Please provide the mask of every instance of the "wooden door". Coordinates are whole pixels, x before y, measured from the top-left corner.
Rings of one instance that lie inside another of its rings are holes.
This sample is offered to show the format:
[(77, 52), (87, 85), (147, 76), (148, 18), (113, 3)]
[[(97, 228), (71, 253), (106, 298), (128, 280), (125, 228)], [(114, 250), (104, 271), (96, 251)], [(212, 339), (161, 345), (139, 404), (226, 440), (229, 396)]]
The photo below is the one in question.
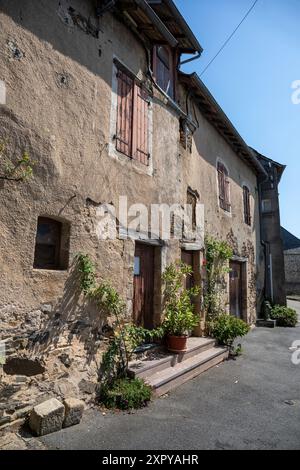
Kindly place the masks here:
[(188, 251), (182, 250), (182, 253), (181, 258), (182, 262), (191, 267), (193, 271), (193, 273), (191, 276), (187, 276), (186, 281), (186, 285), (184, 286), (188, 289), (190, 289), (195, 286), (195, 281), (194, 274), (195, 270), (194, 261), (194, 252), (192, 251)]
[(137, 243), (135, 248), (134, 269), (134, 302), (133, 309), (134, 321), (136, 325), (149, 329), (154, 328), (153, 313), (154, 278), (154, 247), (145, 244)]
[(231, 270), (229, 275), (230, 277), (230, 314), (239, 318), (243, 318), (242, 303), (242, 286), (243, 288), (242, 281), (243, 283), (242, 274), (242, 263), (236, 262), (230, 262), (230, 268)]

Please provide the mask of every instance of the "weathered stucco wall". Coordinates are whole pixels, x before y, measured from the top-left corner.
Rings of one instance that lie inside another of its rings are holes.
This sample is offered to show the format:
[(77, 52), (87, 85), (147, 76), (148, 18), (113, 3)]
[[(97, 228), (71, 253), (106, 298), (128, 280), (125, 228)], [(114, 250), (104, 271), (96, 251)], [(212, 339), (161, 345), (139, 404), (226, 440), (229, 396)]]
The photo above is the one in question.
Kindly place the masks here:
[[(100, 203), (111, 203), (118, 209), (119, 195), (127, 196), (129, 205), (135, 203), (178, 203), (180, 196), (178, 187), (181, 171), (178, 152), (178, 116), (155, 96), (152, 103), (153, 147), (151, 158), (151, 172), (126, 157), (114, 158), (108, 153), (111, 142), (111, 117), (113, 60), (115, 56), (143, 80), (147, 71), (145, 50), (129, 30), (109, 13), (98, 22), (93, 15), (95, 3), (83, 1), (23, 2), (3, 0), (0, 5), (0, 76), (6, 85), (7, 103), (0, 106), (0, 140), (7, 140), (7, 149), (11, 155), (21, 155), (25, 149), (35, 163), (33, 179), (18, 183), (2, 181), (0, 188), (0, 285), (0, 339), (6, 340), (7, 354), (23, 351), (28, 344), (32, 355), (48, 353), (54, 357), (73, 347), (72, 377), (77, 374), (78, 379), (96, 377), (100, 351), (106, 343), (102, 328), (107, 322), (107, 318), (99, 318), (99, 312), (84, 303), (79, 294), (76, 273), (71, 265), (77, 252), (88, 253), (96, 264), (99, 277), (112, 283), (127, 302), (129, 315), (132, 310), (134, 241), (99, 241), (95, 232), (96, 210)], [(69, 254), (69, 269), (62, 271), (36, 270), (33, 266), (37, 221), (39, 216), (49, 216), (70, 225)], [(98, 38), (73, 23), (67, 9), (69, 5), (86, 18), (91, 17), (92, 32), (99, 28)], [(175, 242), (163, 249), (163, 264), (180, 257), (179, 243)], [(53, 382), (66, 371), (55, 363), (51, 376)], [(159, 308), (159, 299), (156, 295), (155, 302), (156, 315)], [(90, 366), (85, 368), (82, 358)]]
[[(79, 384), (83, 393), (92, 393), (88, 381), (97, 379), (97, 365), (106, 340), (103, 328), (109, 320), (101, 317), (96, 309), (84, 302), (78, 291), (78, 281), (73, 261), (77, 252), (88, 253), (95, 262), (99, 278), (110, 281), (127, 302), (129, 316), (132, 311), (133, 287), (134, 242), (129, 240), (99, 240), (96, 234), (97, 209), (101, 203), (110, 203), (118, 210), (119, 196), (127, 196), (129, 204), (186, 204), (188, 186), (200, 193), (200, 200), (205, 206), (205, 231), (230, 242), (237, 256), (247, 259), (247, 299), (248, 321), (255, 321), (256, 264), (259, 251), (256, 175), (238, 157), (207, 121), (198, 113), (199, 128), (195, 134), (192, 154), (184, 151), (179, 142), (179, 115), (156, 90), (151, 101), (152, 119), (152, 148), (150, 164), (148, 168), (112, 151), (114, 145), (112, 128), (114, 68), (112, 59), (117, 58), (142, 80), (146, 80), (147, 66), (145, 49), (128, 28), (109, 13), (99, 20), (94, 17), (94, 2), (78, 0), (66, 1), (32, 1), (2, 0), (0, 4), (0, 78), (6, 85), (6, 104), (0, 105), (0, 140), (5, 140), (10, 155), (21, 156), (25, 149), (35, 163), (33, 179), (19, 183), (0, 181), (0, 339), (5, 339), (8, 353), (23, 352), (28, 345), (31, 355), (47, 355), (54, 358), (60, 357), (62, 351), (70, 353), (73, 362), (70, 370), (66, 372), (65, 360), (48, 362), (45, 378), (51, 376), (51, 384), (43, 385), (45, 391), (60, 394), (77, 393)], [(65, 249), (69, 250), (69, 269), (58, 271), (33, 269), (37, 222), (39, 215), (56, 219), (70, 226), (70, 237)], [(232, 214), (227, 216), (218, 207), (216, 159), (221, 158), (230, 170)], [(161, 271), (169, 263), (180, 258), (180, 242), (166, 242), (161, 251), (161, 260), (155, 267)], [(252, 228), (248, 228), (243, 222), (242, 183), (247, 183), (251, 191)], [(154, 300), (155, 322), (159, 321), (161, 294), (156, 290)], [(72, 384), (64, 378), (67, 372), (72, 378)], [(74, 9), (72, 15), (68, 9), (70, 5)]]
[(287, 295), (300, 295), (300, 248), (288, 250), (284, 252), (285, 266), (286, 287), (286, 291)]
[[(257, 177), (251, 168), (236, 155), (229, 145), (215, 129), (202, 115), (197, 108), (195, 121), (199, 122), (199, 126), (194, 135), (192, 151), (183, 151), (185, 183), (200, 194), (200, 202), (204, 204), (205, 210), (205, 233), (220, 239), (228, 241), (233, 249), (235, 256), (247, 262), (247, 294), (243, 301), (248, 322), (255, 322), (256, 316), (257, 299), (261, 294), (263, 286), (263, 273), (258, 269), (262, 260), (262, 256), (259, 233), (259, 214)], [(229, 172), (230, 186), (231, 213), (225, 212), (219, 205), (217, 166), (218, 160), (224, 163)], [(250, 191), (251, 219), (251, 227), (244, 222), (243, 187), (246, 183)]]
[[(116, 56), (137, 75), (142, 76), (146, 72), (145, 53), (132, 34), (109, 14), (100, 23), (99, 40), (76, 27), (64, 24), (61, 2), (41, 2), (33, 6), (32, 2), (24, 2), (21, 13), (15, 2), (2, 2), (1, 25), (1, 47), (4, 52), (1, 61), (1, 75), (7, 87), (7, 105), (1, 107), (1, 139), (8, 138), (11, 152), (21, 153), (24, 148), (28, 149), (31, 158), (36, 161), (33, 180), (22, 184), (4, 183), (1, 190), (2, 225), (1, 252), (2, 259), (1, 282), (3, 286), (2, 308), (7, 308), (10, 315), (18, 311), (22, 314), (42, 303), (55, 302), (63, 291), (70, 272), (48, 272), (32, 269), (37, 218), (41, 215), (56, 217), (71, 223), (70, 262), (79, 250), (89, 252), (97, 262), (102, 277), (112, 279), (125, 297), (132, 298), (128, 288), (132, 258), (123, 263), (127, 248), (122, 241), (99, 243), (94, 232), (95, 211), (98, 203), (111, 202), (118, 208), (118, 195), (127, 195), (128, 203), (179, 202), (176, 186), (181, 171), (176, 162), (178, 151), (178, 118), (158, 102), (153, 103), (153, 131), (156, 136), (152, 158), (153, 171), (150, 177), (141, 166), (139, 172), (130, 159), (116, 160), (109, 156), (112, 70), (112, 57)], [(72, 6), (86, 16), (91, 12), (86, 10), (88, 2), (72, 1)], [(8, 43), (15, 44), (22, 54), (21, 58), (15, 58)]]

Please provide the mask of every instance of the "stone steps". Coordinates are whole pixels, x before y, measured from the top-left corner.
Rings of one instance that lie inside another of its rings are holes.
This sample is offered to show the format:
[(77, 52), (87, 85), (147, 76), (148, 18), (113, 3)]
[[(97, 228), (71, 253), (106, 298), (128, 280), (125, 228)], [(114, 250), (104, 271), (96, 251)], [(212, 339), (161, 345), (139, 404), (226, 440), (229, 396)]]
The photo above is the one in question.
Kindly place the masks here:
[(166, 369), (170, 367), (174, 367), (177, 363), (182, 362), (197, 354), (215, 346), (215, 340), (208, 338), (189, 338), (187, 351), (181, 354), (169, 353), (165, 351), (159, 351), (153, 355), (151, 360), (151, 356), (145, 359), (134, 361), (130, 364), (129, 369), (130, 375), (133, 377), (137, 377), (144, 378)]
[(228, 356), (228, 351), (223, 348), (218, 348), (214, 347), (180, 363), (179, 363), (174, 367), (158, 372), (152, 376), (148, 377), (146, 381), (152, 388), (156, 396), (160, 396), (196, 377), (206, 371), (224, 361)]
[(222, 362), (228, 357), (228, 352), (226, 348), (216, 347), (215, 339), (207, 338), (190, 338), (188, 341), (188, 348), (186, 352), (181, 354), (171, 354), (166, 352), (143, 361), (137, 361), (130, 364), (129, 372), (132, 377), (136, 377), (143, 378), (153, 389), (156, 396), (160, 396), (188, 381), (194, 378), (214, 366)]

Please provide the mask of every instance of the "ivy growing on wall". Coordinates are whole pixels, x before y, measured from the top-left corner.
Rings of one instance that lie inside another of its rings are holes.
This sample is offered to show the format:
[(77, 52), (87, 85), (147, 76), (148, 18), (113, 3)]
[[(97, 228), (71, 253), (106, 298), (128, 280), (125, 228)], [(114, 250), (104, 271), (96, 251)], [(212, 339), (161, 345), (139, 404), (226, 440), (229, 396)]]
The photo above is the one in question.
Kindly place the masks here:
[(229, 262), (233, 255), (233, 251), (226, 241), (222, 241), (212, 237), (207, 237), (205, 241), (206, 257), (206, 268), (207, 274), (206, 291), (204, 297), (204, 305), (207, 315), (209, 321), (224, 313), (224, 308), (222, 304), (222, 293), (224, 292), (225, 284), (225, 275), (230, 273)]
[(80, 253), (76, 255), (77, 267), (80, 277), (80, 289), (85, 297), (96, 304), (100, 312), (110, 318), (113, 330), (113, 333), (107, 350), (102, 357), (101, 373), (102, 383), (107, 385), (112, 384), (115, 380), (127, 377), (128, 366), (137, 347), (142, 343), (158, 337), (163, 334), (161, 329), (150, 331), (136, 326), (129, 321), (126, 314), (126, 305), (117, 290), (107, 282), (98, 283), (96, 279), (96, 270), (94, 265), (89, 256), (85, 254)]

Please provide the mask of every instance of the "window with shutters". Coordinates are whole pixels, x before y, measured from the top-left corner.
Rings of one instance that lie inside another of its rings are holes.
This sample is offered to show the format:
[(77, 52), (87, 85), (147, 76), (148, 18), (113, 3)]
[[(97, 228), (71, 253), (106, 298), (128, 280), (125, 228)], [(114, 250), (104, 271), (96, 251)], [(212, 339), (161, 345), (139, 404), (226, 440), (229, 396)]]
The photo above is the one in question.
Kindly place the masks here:
[(243, 193), (244, 211), (244, 221), (247, 225), (251, 226), (251, 215), (250, 196), (250, 191), (248, 187), (247, 186), (243, 186)]
[(123, 69), (119, 69), (117, 73), (117, 79), (118, 83), (117, 92), (118, 99), (117, 106), (117, 121), (116, 144), (116, 150), (137, 161), (145, 165), (149, 165), (149, 138), (148, 133), (149, 107), (150, 103), (148, 93), (138, 81)]
[(227, 212), (231, 212), (230, 193), (230, 184), (228, 171), (226, 167), (220, 162), (218, 162), (218, 168), (217, 166), (218, 175), (219, 197), (219, 204), (222, 209)]
[(154, 47), (153, 56), (153, 66), (154, 74), (156, 82), (161, 89), (173, 99), (174, 99), (174, 61), (172, 49), (166, 46), (159, 45)]

